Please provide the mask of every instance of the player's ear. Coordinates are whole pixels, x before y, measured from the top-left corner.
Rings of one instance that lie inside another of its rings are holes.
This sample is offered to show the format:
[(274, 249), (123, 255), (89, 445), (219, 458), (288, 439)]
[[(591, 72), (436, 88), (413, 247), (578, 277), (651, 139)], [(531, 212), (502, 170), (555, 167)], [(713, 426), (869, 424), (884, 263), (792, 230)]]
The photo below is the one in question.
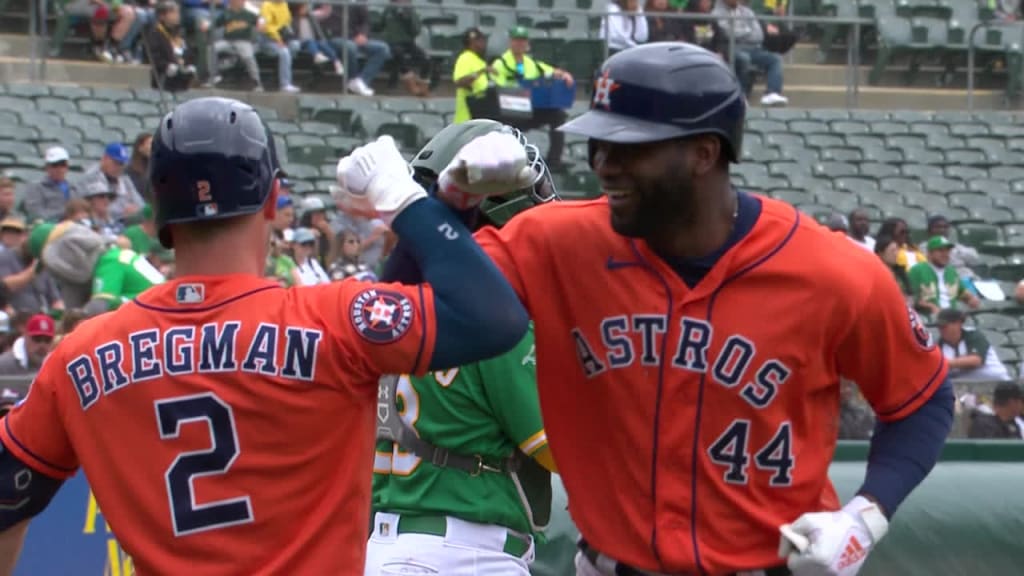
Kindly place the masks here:
[(693, 167), (695, 174), (700, 175), (706, 174), (716, 169), (720, 164), (720, 160), (726, 152), (719, 137), (711, 134), (707, 134), (696, 137), (691, 140), (691, 151), (693, 155)]
[(279, 190), (280, 182), (279, 178), (274, 178), (271, 190), (269, 196), (264, 205), (264, 216), (267, 221), (273, 221), (276, 216), (277, 199), (279, 194)]

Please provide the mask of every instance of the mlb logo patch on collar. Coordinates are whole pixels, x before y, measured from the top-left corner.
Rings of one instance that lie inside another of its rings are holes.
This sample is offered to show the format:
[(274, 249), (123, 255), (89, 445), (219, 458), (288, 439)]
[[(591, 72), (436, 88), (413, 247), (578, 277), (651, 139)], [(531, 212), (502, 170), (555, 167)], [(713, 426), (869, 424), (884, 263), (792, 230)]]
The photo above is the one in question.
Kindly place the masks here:
[(198, 304), (205, 301), (205, 285), (200, 283), (188, 283), (177, 286), (176, 291), (176, 302), (179, 304)]

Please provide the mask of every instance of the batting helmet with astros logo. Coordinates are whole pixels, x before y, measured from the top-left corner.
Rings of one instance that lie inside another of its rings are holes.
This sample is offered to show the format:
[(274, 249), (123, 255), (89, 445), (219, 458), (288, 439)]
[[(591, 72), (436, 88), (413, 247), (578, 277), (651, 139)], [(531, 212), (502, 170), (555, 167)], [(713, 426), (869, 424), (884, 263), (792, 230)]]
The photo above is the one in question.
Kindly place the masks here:
[(262, 209), (273, 188), (274, 182), (280, 171), (276, 156), (273, 137), (255, 110), (247, 104), (227, 98), (208, 97), (195, 99), (181, 104), (163, 118), (153, 138), (149, 176), (154, 196), (155, 220), (161, 244), (168, 249), (174, 247), (169, 227), (173, 224), (220, 219), (255, 213)]
[(721, 138), (730, 161), (738, 162), (742, 153), (742, 139), (746, 108), (746, 99), (742, 88), (734, 73), (719, 56), (695, 45), (678, 42), (663, 42), (642, 45), (616, 53), (605, 61), (596, 81), (589, 111), (561, 126), (559, 130), (597, 140), (625, 144), (654, 142), (705, 134), (715, 134)]

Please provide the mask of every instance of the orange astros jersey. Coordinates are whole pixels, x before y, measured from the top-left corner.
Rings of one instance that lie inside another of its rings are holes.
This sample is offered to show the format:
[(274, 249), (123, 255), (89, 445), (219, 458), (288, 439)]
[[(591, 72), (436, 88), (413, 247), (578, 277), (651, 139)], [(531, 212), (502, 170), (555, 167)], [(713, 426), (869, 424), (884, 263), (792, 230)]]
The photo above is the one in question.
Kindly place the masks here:
[(643, 242), (614, 234), (606, 200), (543, 205), (518, 216), (500, 230), (486, 228), (476, 238), (506, 274), (535, 320), (538, 383), (545, 427), (569, 497), (571, 515), (589, 546), (621, 562), (647, 571), (718, 574), (778, 566), (778, 526), (806, 513), (840, 506), (827, 474), (837, 437), (840, 377), (856, 381), (882, 421), (902, 419), (929, 399), (945, 378), (945, 362), (879, 259), (781, 202), (752, 196), (762, 209), (751, 230), (724, 254), (692, 289)]
[(134, 302), (78, 326), (46, 360), (25, 401), (12, 411), (0, 428), (2, 444), (37, 472), (64, 479), (83, 467), (105, 518), (141, 574), (240, 575), (275, 574), (362, 575), (368, 524), (374, 440), (374, 411), (379, 373), (425, 372), (434, 346), (434, 313), (430, 287), (341, 282), (322, 286), (285, 289), (263, 278), (236, 276), (182, 278), (149, 290)]

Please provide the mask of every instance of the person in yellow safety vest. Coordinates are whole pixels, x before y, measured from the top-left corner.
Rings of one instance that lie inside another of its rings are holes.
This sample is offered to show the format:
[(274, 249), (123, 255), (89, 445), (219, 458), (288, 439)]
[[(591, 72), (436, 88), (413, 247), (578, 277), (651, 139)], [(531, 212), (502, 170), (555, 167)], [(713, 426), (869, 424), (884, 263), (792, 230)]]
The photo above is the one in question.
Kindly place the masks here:
[[(491, 64), (493, 82), (500, 86), (515, 85), (521, 80), (532, 80), (549, 77), (563, 81), (571, 87), (575, 81), (569, 72), (533, 58), (529, 55), (530, 47), (528, 30), (521, 26), (515, 26), (509, 32), (509, 48)], [(567, 112), (563, 109), (540, 109), (534, 108), (530, 118), (518, 119), (508, 118), (502, 120), (523, 132), (537, 127), (548, 126), (549, 136), (549, 148), (545, 157), (550, 169), (560, 166), (564, 145), (564, 134), (556, 129), (567, 120)]]
[(473, 118), (466, 98), (482, 97), (488, 89), (490, 82), (488, 76), (489, 72), (493, 74), (485, 59), (487, 43), (487, 37), (477, 28), (470, 28), (463, 34), (463, 50), (456, 59), (453, 71), (453, 81), (456, 86), (456, 105), (453, 123), (461, 123)]

